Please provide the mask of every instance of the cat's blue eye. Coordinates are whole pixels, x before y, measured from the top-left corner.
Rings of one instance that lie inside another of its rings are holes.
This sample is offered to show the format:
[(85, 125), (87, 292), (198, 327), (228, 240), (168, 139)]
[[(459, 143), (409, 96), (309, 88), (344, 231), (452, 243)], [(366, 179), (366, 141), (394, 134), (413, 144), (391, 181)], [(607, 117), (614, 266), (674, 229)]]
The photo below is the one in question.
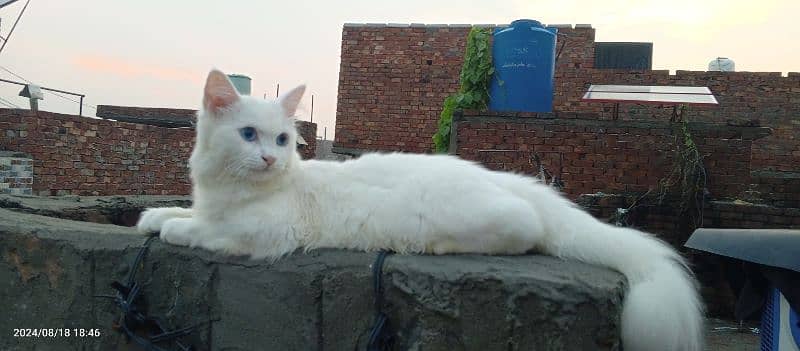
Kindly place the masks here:
[(276, 139), (276, 144), (280, 146), (285, 146), (287, 143), (289, 138), (287, 133), (280, 133)]
[(254, 141), (257, 139), (257, 133), (254, 127), (245, 127), (240, 129), (239, 130), (240, 136), (245, 140), (249, 142)]

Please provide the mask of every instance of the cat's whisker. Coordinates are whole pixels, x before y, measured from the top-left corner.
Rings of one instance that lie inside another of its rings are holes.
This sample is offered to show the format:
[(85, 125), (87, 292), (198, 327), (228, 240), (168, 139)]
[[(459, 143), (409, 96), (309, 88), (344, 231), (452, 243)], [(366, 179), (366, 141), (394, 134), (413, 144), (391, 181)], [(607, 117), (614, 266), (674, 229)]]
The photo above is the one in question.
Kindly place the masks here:
[(242, 171), (246, 165), (241, 159), (235, 159), (226, 165), (220, 173), (220, 177), (225, 178), (232, 178), (237, 179), (241, 177), (243, 172)]

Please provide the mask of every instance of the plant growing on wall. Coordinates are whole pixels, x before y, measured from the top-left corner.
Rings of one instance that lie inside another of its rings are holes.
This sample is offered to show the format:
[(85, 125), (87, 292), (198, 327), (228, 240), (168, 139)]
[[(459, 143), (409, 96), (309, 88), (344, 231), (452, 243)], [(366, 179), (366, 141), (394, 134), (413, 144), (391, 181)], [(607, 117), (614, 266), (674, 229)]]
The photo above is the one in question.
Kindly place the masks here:
[(494, 71), (492, 63), (490, 40), (492, 31), (488, 28), (481, 28), (473, 27), (469, 33), (467, 40), (463, 66), (460, 75), (460, 87), (457, 93), (448, 97), (444, 101), (437, 132), (433, 136), (434, 145), (436, 153), (446, 153), (449, 147), (453, 112), (459, 109), (467, 109), (486, 110), (489, 100), (489, 83)]
[[(679, 213), (688, 214), (693, 223), (690, 223), (696, 228), (702, 224), (702, 218), (703, 202), (707, 176), (702, 161), (703, 157), (699, 151), (688, 128), (688, 123), (685, 119), (673, 124), (673, 130), (675, 150), (673, 167), (665, 177), (659, 181), (660, 195), (660, 203), (670, 193), (677, 196)], [(685, 106), (680, 107), (684, 110)]]
[[(672, 130), (674, 150), (672, 167), (655, 187), (636, 199), (629, 208), (619, 208), (613, 220), (619, 225), (629, 226), (628, 216), (639, 206), (665, 205), (672, 200), (676, 201), (677, 213), (684, 216), (686, 228), (689, 232), (702, 225), (703, 213), (707, 176), (703, 162), (703, 158), (688, 128), (688, 122), (684, 119), (672, 122)], [(681, 106), (681, 116), (685, 110), (685, 106)]]

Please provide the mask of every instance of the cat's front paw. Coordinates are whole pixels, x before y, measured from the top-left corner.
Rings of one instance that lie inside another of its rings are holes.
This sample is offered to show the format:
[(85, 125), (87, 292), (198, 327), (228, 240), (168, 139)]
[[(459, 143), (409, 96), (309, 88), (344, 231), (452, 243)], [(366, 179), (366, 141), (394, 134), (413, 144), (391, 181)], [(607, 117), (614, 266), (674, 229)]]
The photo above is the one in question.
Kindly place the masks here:
[(191, 217), (191, 209), (176, 208), (170, 207), (172, 208), (150, 208), (142, 212), (139, 220), (137, 223), (137, 231), (144, 234), (152, 233), (161, 231), (164, 224), (167, 220), (175, 218), (184, 218)]
[(163, 223), (159, 236), (160, 240), (173, 245), (184, 246), (189, 246), (192, 238), (190, 237), (193, 226), (192, 225), (192, 219), (186, 218), (172, 218)]

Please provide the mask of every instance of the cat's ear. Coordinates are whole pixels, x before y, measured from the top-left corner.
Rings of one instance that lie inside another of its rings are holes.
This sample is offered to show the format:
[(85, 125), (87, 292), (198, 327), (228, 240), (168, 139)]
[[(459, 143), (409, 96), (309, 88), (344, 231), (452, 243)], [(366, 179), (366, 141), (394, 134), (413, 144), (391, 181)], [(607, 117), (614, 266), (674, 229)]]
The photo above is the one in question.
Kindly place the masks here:
[(226, 108), (233, 104), (239, 100), (239, 95), (229, 79), (224, 73), (216, 69), (209, 72), (204, 90), (203, 104), (205, 109), (214, 113), (218, 113), (222, 109)]
[(298, 106), (306, 88), (305, 85), (300, 85), (287, 93), (280, 97), (279, 101), (287, 115), (287, 117), (291, 117), (295, 115)]

